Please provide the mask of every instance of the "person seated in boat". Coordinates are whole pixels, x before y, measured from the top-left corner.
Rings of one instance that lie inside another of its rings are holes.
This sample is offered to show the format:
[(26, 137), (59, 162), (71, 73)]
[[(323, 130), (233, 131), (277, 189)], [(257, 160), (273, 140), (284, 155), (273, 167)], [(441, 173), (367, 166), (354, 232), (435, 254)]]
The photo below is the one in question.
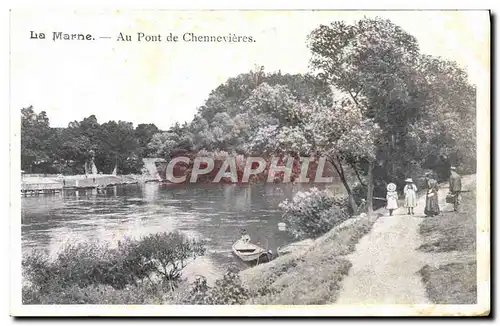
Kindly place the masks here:
[(247, 234), (246, 230), (243, 230), (241, 236), (241, 241), (245, 243), (250, 243), (251, 238), (250, 237), (248, 233)]

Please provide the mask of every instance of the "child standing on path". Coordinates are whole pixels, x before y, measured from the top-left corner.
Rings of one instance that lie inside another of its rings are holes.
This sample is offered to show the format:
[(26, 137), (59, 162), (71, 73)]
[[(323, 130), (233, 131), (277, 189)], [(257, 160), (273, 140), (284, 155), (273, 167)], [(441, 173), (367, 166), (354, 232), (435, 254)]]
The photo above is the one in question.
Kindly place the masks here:
[(389, 183), (387, 187), (387, 193), (386, 197), (387, 201), (387, 205), (386, 207), (389, 211), (389, 215), (392, 216), (394, 210), (398, 208), (398, 202), (397, 204), (398, 196), (398, 195), (396, 191), (396, 185), (393, 183)]
[(408, 215), (414, 215), (414, 209), (417, 205), (417, 195), (416, 197), (417, 188), (412, 179), (410, 178), (409, 178), (405, 180), (406, 184), (404, 188), (405, 200), (405, 207), (406, 207), (408, 211)]

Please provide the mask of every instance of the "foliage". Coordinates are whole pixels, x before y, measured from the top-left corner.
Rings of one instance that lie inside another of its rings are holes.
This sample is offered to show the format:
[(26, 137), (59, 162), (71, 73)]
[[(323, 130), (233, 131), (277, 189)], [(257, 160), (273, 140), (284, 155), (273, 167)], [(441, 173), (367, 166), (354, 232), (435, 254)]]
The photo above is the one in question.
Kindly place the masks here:
[(111, 173), (117, 164), (119, 174), (139, 173), (143, 165), (142, 159), (151, 153), (147, 146), (154, 134), (160, 132), (154, 124), (140, 124), (134, 129), (132, 122), (118, 121), (110, 121), (99, 125), (96, 117), (92, 115), (80, 121), (74, 121), (69, 123), (67, 128), (50, 128), (49, 119), (44, 111), (36, 115), (32, 107), (21, 109), (21, 167), (27, 172), (36, 173), (49, 173), (78, 174), (85, 173), (84, 166), (94, 155), (98, 172)]
[(379, 18), (365, 18), (351, 25), (338, 21), (332, 23), (328, 26), (322, 25), (311, 32), (308, 41), (312, 54), (311, 64), (312, 68), (320, 73), (321, 77), (330, 82), (342, 91), (350, 95), (355, 102), (366, 110), (367, 117), (375, 118), (375, 122), (379, 123), (383, 129), (396, 127), (400, 119), (407, 120), (412, 113), (411, 107), (407, 109), (403, 104), (412, 100), (411, 83), (408, 77), (418, 54), (418, 44), (416, 39), (398, 26), (388, 20)]
[(268, 284), (262, 284), (255, 289), (251, 290), (242, 284), (239, 274), (233, 270), (228, 270), (223, 276), (215, 282), (214, 286), (210, 287), (204, 277), (200, 276), (190, 286), (188, 293), (182, 300), (182, 304), (216, 305), (226, 305), (247, 304), (252, 300), (259, 300), (259, 298), (271, 295), (275, 295), (279, 292), (274, 289), (269, 288)]
[(158, 133), (153, 135), (150, 142), (148, 144), (148, 149), (153, 156), (169, 158), (171, 157), (174, 150), (178, 149), (180, 141), (180, 139), (178, 135), (174, 133), (168, 132), (164, 132), (162, 133)]
[(180, 149), (193, 153), (203, 149), (210, 151), (223, 150), (230, 153), (245, 154), (254, 153), (263, 154), (264, 150), (253, 144), (255, 138), (264, 131), (259, 128), (278, 124), (293, 127), (300, 123), (301, 111), (306, 103), (318, 103), (327, 104), (332, 102), (331, 90), (327, 84), (309, 75), (292, 75), (279, 72), (266, 74), (262, 66), (258, 69), (229, 79), (210, 93), (206, 101), (192, 121), (182, 126), (177, 125), (169, 130), (168, 134), (155, 139), (149, 145), (150, 150), (158, 155), (168, 156)]
[(137, 157), (139, 154), (138, 146), (139, 146), (132, 123), (121, 121), (109, 121), (109, 122), (102, 124), (97, 132), (100, 141), (99, 146), (95, 149), (96, 153), (95, 161), (97, 166), (104, 172), (111, 173), (116, 163), (120, 162), (120, 173), (125, 174), (137, 172), (142, 168), (142, 164), (138, 162)]
[(292, 201), (285, 200), (279, 205), (283, 212), (283, 219), (288, 225), (287, 230), (295, 237), (299, 239), (311, 238), (315, 238), (325, 233), (350, 217), (350, 213), (346, 196), (333, 196), (326, 190), (320, 190), (316, 188), (312, 188), (309, 192), (300, 192), (295, 195)]
[(471, 173), (475, 171), (476, 157), (476, 121), (475, 117), (476, 97), (476, 89), (468, 81), (467, 76), (463, 69), (459, 68), (456, 63), (425, 55), (421, 55), (416, 73), (426, 86), (427, 94), (421, 119), (410, 127), (407, 136), (407, 144), (409, 148), (425, 167), (434, 168), (440, 165), (455, 165), (460, 167), (462, 171)]
[[(272, 87), (262, 83), (251, 95), (245, 103), (254, 114), (256, 124), (261, 126), (250, 140), (249, 147), (253, 152), (298, 154), (306, 156), (326, 156), (337, 171), (345, 187), (350, 198), (350, 205), (354, 212), (357, 208), (351, 193), (350, 187), (347, 183), (345, 172), (343, 166), (346, 162), (367, 159), (374, 159), (377, 149), (375, 145), (381, 131), (377, 124), (372, 119), (364, 117), (361, 108), (350, 99), (344, 96), (334, 100), (328, 105), (317, 103), (301, 103), (282, 87)], [(266, 125), (261, 120), (268, 121)]]
[(194, 283), (192, 284), (188, 294), (184, 302), (186, 304), (221, 305), (225, 305), (244, 304), (249, 299), (250, 295), (249, 291), (245, 288), (243, 286), (237, 273), (233, 271), (227, 271), (222, 278), (216, 281), (213, 287), (208, 287), (205, 277), (198, 277)]
[(162, 233), (152, 234), (142, 238), (136, 248), (136, 254), (143, 259), (144, 265), (150, 268), (161, 277), (163, 281), (171, 282), (175, 282), (179, 280), (181, 275), (182, 270), (190, 260), (202, 255), (206, 252), (203, 244), (194, 240), (190, 240), (180, 233)]
[(148, 150), (147, 146), (148, 144), (151, 140), (153, 136), (154, 135), (160, 132), (160, 131), (156, 125), (152, 124), (140, 124), (135, 128), (134, 133), (138, 143), (139, 148), (141, 149), (141, 153), (140, 153), (142, 157), (147, 157), (151, 154)]
[(38, 114), (35, 113), (33, 107), (31, 107), (21, 109), (21, 168), (28, 171), (32, 169), (33, 164), (42, 163), (50, 159), (49, 152), (51, 139), (54, 137), (49, 126), (49, 120), (44, 110)]
[(75, 244), (70, 244), (63, 248), (52, 261), (44, 254), (36, 252), (23, 258), (23, 277), (30, 285), (30, 290), (26, 293), (32, 297), (48, 295), (54, 297), (63, 296), (75, 286), (83, 289), (94, 286), (109, 286), (115, 289), (120, 290), (146, 282), (152, 286), (161, 286), (173, 289), (181, 279), (181, 274), (188, 261), (204, 254), (204, 247), (202, 243), (189, 239), (178, 233), (159, 233), (136, 240), (127, 239), (120, 241), (116, 247), (112, 247), (108, 244), (89, 243)]
[[(450, 164), (463, 165), (469, 170), (474, 169), (475, 155), (475, 128), (474, 124), (475, 90), (468, 82), (466, 74), (455, 63), (420, 54), (417, 39), (390, 21), (382, 18), (365, 18), (350, 25), (339, 20), (328, 25), (321, 25), (312, 31), (308, 38), (308, 44), (312, 53), (311, 68), (318, 73), (320, 79), (327, 81), (351, 98), (366, 121), (380, 129), (360, 147), (365, 149), (369, 143), (376, 155), (354, 158), (350, 157), (351, 152), (357, 153), (356, 142), (346, 148), (347, 160), (365, 174), (369, 165), (360, 163), (367, 159), (382, 167), (372, 177), (379, 180), (404, 179), (408, 176), (410, 164), (428, 168), (448, 170)], [(369, 133), (372, 127), (367, 125), (357, 130)]]

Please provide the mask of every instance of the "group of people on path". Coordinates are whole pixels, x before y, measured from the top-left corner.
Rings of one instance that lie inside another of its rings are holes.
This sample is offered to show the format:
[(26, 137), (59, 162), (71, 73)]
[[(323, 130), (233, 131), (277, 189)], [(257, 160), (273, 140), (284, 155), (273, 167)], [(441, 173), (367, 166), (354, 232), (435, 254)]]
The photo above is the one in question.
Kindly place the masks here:
[[(426, 202), (424, 210), (424, 214), (427, 216), (435, 216), (440, 214), (439, 200), (438, 196), (439, 188), (438, 182), (432, 177), (430, 173), (425, 174), (427, 190), (426, 193)], [(456, 168), (452, 166), (450, 169), (451, 170), (449, 182), (449, 192), (448, 196), (454, 207), (454, 211), (458, 211), (460, 202), (461, 182), (461, 176), (456, 172)], [(414, 215), (414, 209), (417, 205), (417, 188), (411, 177), (405, 180), (406, 184), (403, 191), (405, 197), (404, 206), (407, 210), (407, 215)], [(397, 186), (393, 183), (389, 183), (387, 186), (387, 192), (386, 197), (387, 203), (386, 208), (389, 212), (389, 215), (392, 216), (394, 211), (398, 208), (398, 202), (399, 196), (396, 190)]]

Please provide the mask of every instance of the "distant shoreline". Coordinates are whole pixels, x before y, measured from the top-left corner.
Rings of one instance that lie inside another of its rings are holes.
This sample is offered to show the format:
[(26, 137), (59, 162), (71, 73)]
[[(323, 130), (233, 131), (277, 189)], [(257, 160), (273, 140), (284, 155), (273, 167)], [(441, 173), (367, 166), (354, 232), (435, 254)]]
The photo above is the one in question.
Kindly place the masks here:
[[(96, 189), (98, 190), (120, 185), (142, 184), (149, 183), (157, 183), (163, 186), (176, 187), (181, 187), (197, 185), (223, 185), (244, 186), (246, 187), (259, 184), (271, 184), (264, 182), (253, 182), (245, 183), (239, 182), (235, 183), (229, 182), (221, 182), (215, 183), (204, 180), (197, 183), (173, 183), (155, 178), (151, 176), (134, 174), (126, 175), (113, 175), (109, 174), (87, 175), (72, 175), (66, 176), (62, 175), (24, 174), (21, 181), (21, 195), (26, 197), (47, 194), (59, 193), (68, 190), (89, 190)], [(315, 183), (308, 183), (278, 182), (273, 185), (294, 185), (315, 186)], [(317, 187), (335, 188), (341, 184), (335, 182), (333, 183), (326, 183), (316, 184)], [(332, 190), (337, 194), (344, 193), (338, 189)]]

